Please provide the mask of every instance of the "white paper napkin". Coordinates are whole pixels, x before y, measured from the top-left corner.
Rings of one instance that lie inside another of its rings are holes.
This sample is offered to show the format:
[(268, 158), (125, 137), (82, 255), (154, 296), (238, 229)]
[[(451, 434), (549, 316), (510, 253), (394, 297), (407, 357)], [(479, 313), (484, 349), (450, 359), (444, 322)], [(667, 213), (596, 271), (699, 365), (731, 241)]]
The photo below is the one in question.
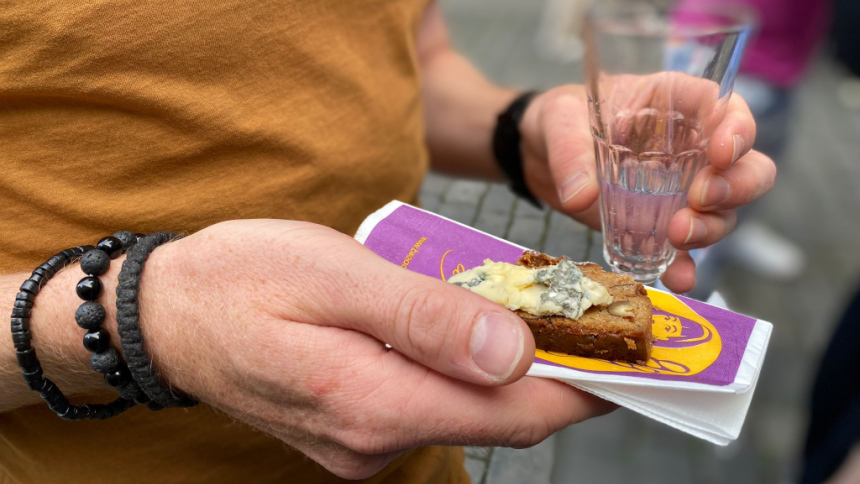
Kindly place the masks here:
[[(683, 431), (719, 445), (726, 445), (739, 435), (755, 390), (773, 326), (767, 322), (649, 288), (649, 296), (655, 306), (655, 319), (670, 330), (656, 341), (651, 359), (647, 365), (619, 365), (605, 361), (538, 352), (528, 375), (535, 377), (554, 378)], [(514, 262), (525, 248), (432, 213), (395, 201), (368, 217), (354, 237), (382, 257), (406, 269), (442, 280), (457, 272), (480, 265), (484, 258)]]

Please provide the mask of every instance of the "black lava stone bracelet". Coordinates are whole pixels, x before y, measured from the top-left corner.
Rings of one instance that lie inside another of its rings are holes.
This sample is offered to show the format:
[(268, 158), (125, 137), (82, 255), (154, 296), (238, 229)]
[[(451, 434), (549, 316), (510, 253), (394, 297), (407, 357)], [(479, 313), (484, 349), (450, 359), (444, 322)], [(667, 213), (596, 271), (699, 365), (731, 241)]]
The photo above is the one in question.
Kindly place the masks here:
[(110, 386), (116, 388), (121, 399), (133, 401), (138, 404), (146, 404), (152, 410), (161, 410), (162, 406), (151, 401), (132, 378), (127, 365), (122, 360), (118, 352), (110, 346), (110, 334), (101, 327), (107, 315), (104, 307), (96, 301), (102, 295), (103, 287), (98, 277), (106, 273), (109, 269), (111, 261), (133, 247), (145, 235), (122, 231), (100, 240), (96, 247), (84, 253), (80, 261), (80, 267), (87, 276), (80, 280), (75, 288), (78, 296), (85, 301), (74, 314), (77, 324), (88, 332), (83, 337), (83, 346), (93, 354), (91, 358), (91, 368), (103, 375), (106, 383)]
[(34, 270), (30, 277), (23, 283), (15, 300), (11, 317), (11, 329), (18, 363), (22, 370), (23, 378), (30, 389), (39, 392), (40, 396), (59, 417), (68, 420), (105, 419), (119, 414), (135, 405), (134, 401), (120, 398), (108, 404), (94, 404), (72, 405), (59, 388), (49, 379), (44, 377), (43, 370), (33, 347), (29, 324), (32, 310), (35, 300), (41, 289), (55, 274), (73, 262), (84, 253), (95, 248), (91, 246), (79, 246), (74, 248), (65, 250), (53, 256)]
[(175, 391), (163, 385), (145, 349), (143, 337), (140, 326), (139, 299), (140, 281), (145, 262), (153, 251), (161, 245), (182, 237), (168, 232), (160, 232), (145, 237), (129, 250), (118, 278), (116, 303), (117, 311), (116, 318), (123, 352), (132, 376), (143, 391), (152, 401), (165, 407), (190, 407), (199, 403), (193, 397)]

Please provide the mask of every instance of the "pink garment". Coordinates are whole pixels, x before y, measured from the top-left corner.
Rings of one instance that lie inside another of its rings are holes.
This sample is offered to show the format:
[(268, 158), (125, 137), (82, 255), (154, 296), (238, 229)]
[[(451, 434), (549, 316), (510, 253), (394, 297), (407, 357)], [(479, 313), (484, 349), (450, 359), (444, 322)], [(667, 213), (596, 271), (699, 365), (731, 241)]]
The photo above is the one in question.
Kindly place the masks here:
[(830, 4), (825, 0), (744, 0), (740, 2), (754, 9), (758, 16), (758, 26), (743, 56), (740, 71), (760, 78), (780, 87), (791, 87), (800, 80), (819, 42), (824, 36), (829, 23)]
[(740, 5), (751, 9), (757, 18), (757, 27), (746, 47), (740, 68), (741, 72), (760, 78), (775, 86), (787, 88), (795, 85), (800, 79), (819, 42), (824, 36), (829, 23), (829, 0), (680, 0), (677, 6), (715, 5), (722, 9), (731, 9), (733, 5)]

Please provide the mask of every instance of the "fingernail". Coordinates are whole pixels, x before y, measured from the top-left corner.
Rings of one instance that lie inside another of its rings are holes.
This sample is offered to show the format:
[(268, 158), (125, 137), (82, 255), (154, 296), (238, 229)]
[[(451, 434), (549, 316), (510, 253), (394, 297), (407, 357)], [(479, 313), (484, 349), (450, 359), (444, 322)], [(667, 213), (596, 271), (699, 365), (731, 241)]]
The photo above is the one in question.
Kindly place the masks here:
[(587, 173), (583, 172), (577, 172), (567, 177), (562, 183), (559, 192), (559, 196), (563, 204), (575, 197), (589, 182), (589, 177)]
[(733, 136), (733, 152), (732, 163), (736, 162), (739, 158), (745, 146), (744, 138), (741, 135), (737, 134)]
[(699, 219), (695, 217), (691, 217), (691, 221), (690, 225), (689, 232), (684, 242), (685, 246), (687, 244), (696, 243), (702, 240), (706, 237), (707, 233), (707, 227), (705, 223)]
[(512, 374), (523, 354), (524, 348), (524, 337), (521, 325), (513, 316), (508, 316), (497, 313), (489, 313), (480, 317), (473, 329), (470, 345), (471, 357), (477, 366), (495, 380), (503, 380)]
[(710, 174), (706, 180), (700, 201), (701, 207), (709, 207), (718, 205), (728, 199), (731, 194), (731, 188), (727, 180), (721, 176)]

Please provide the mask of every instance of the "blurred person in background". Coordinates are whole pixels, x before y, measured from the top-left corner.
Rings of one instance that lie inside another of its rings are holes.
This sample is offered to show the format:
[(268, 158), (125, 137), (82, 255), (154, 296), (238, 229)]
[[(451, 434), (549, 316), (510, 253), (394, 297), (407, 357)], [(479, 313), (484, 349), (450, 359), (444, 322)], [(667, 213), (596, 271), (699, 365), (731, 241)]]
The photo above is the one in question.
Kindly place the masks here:
[(818, 484), (831, 479), (830, 484), (860, 484), (860, 371), (860, 352), (855, 348), (860, 339), (860, 291), (859, 289), (841, 319), (825, 351), (819, 367), (811, 395), (809, 424), (803, 458), (803, 470), (801, 484)]
[[(654, 1), (659, 4), (705, 5), (726, 8), (732, 5), (749, 10), (757, 21), (758, 29), (746, 46), (739, 74), (734, 84), (734, 91), (746, 100), (757, 122), (756, 149), (779, 161), (787, 144), (794, 93), (827, 30), (830, 8), (830, 0), (698, 0)], [(712, 294), (727, 263), (734, 262), (762, 277), (774, 280), (790, 280), (799, 276), (805, 268), (805, 255), (797, 245), (755, 219), (753, 213), (742, 213), (740, 226), (726, 240), (705, 250), (693, 251), (698, 264), (696, 289), (689, 295), (698, 299), (706, 299)], [(580, 62), (584, 49), (581, 34), (583, 19), (592, 0), (546, 0), (536, 42), (539, 53), (560, 62)], [(858, 105), (860, 105), (860, 83), (858, 83)]]
[[(788, 133), (796, 88), (802, 79), (819, 45), (826, 34), (830, 16), (830, 0), (731, 0), (733, 4), (749, 9), (756, 18), (758, 27), (747, 45), (733, 91), (746, 100), (757, 122), (757, 134), (755, 149), (767, 154), (779, 165), (788, 141)], [(805, 267), (805, 255), (798, 246), (756, 219), (753, 213), (741, 213), (737, 230), (721, 244), (705, 250), (697, 256), (700, 269), (697, 274), (697, 287), (691, 295), (697, 298), (707, 298), (718, 282), (727, 262), (733, 262), (765, 278), (773, 280), (790, 280), (800, 276)], [(713, 0), (681, 0), (684, 4), (713, 3)]]
[[(801, 484), (855, 484), (860, 483), (860, 371), (860, 354), (855, 347), (860, 338), (860, 287), (839, 321), (823, 354), (814, 383), (811, 395), (808, 427), (804, 451)], [(851, 109), (860, 109), (860, 3), (856, 0), (834, 0), (831, 36), (834, 56), (851, 74), (841, 82), (837, 94), (844, 107)]]
[(833, 7), (834, 13), (831, 34), (834, 50), (834, 56), (848, 71), (849, 75), (841, 82), (837, 92), (840, 101), (847, 109), (860, 110), (860, 29), (858, 29), (858, 20), (860, 20), (860, 3), (856, 0), (833, 0)]

